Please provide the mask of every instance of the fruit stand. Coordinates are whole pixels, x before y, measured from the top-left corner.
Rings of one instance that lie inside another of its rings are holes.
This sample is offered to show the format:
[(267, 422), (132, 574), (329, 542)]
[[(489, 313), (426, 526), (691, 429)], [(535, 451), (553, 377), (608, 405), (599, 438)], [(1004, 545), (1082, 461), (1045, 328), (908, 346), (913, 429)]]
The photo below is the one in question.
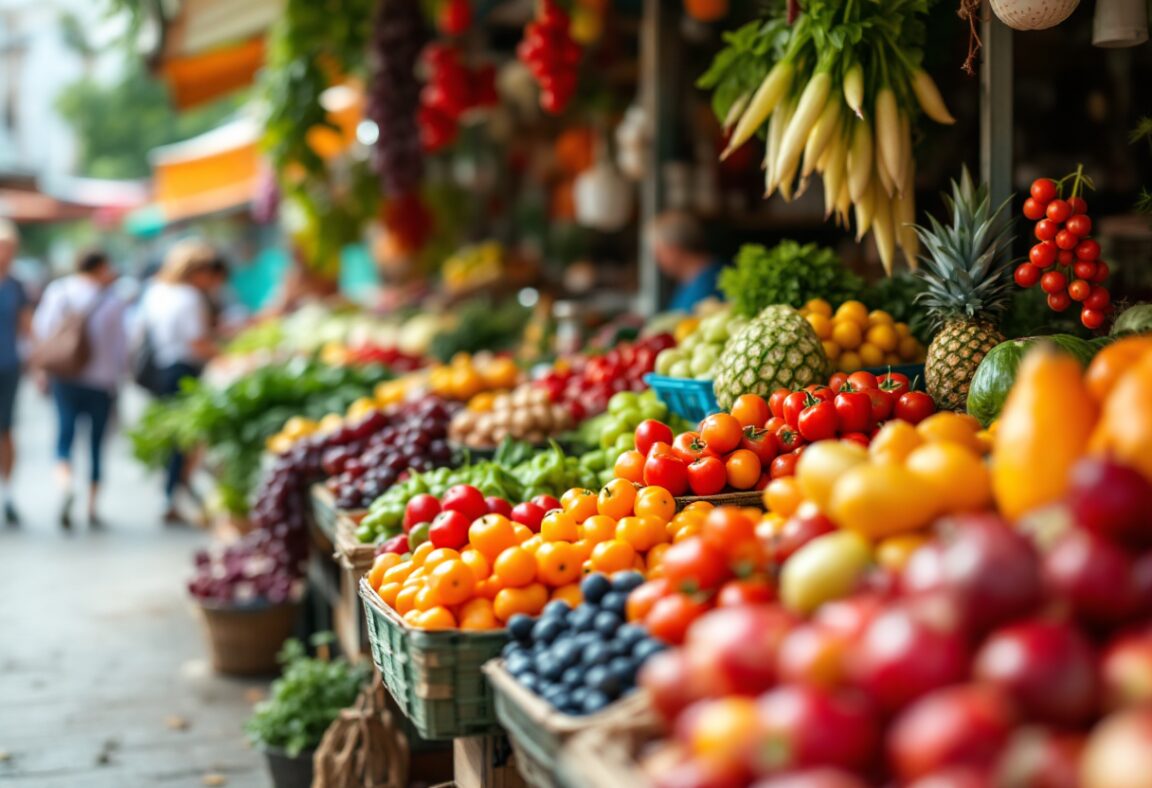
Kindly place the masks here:
[[(984, 31), (979, 95), (941, 88), (927, 69), (940, 9), (921, 1), (771, 4), (729, 22), (727, 3), (685, 2), (692, 24), (720, 24), (699, 72), (720, 161), (751, 155), (756, 195), (810, 208), (815, 192), (819, 231), (770, 240), (760, 226), (717, 276), (716, 293), (687, 312), (626, 317), (579, 312), (576, 288), (519, 276), (512, 247), (488, 241), (434, 251), (417, 195), (425, 171), (404, 156), (411, 144), (427, 163), (469, 140), (479, 117), (501, 103), (493, 76), (464, 44), (480, 4), (451, 0), (436, 4), (439, 37), (422, 47), (420, 13), (383, 5), (373, 29), (391, 44), (377, 68), (410, 70), (418, 59), (425, 85), (370, 85), (368, 113), (382, 136), (383, 226), (413, 254), (440, 255), (436, 292), (414, 316), (324, 315), (300, 332), (287, 323), (250, 329), (218, 364), (218, 377), (150, 410), (136, 432), (137, 453), (155, 461), (161, 447), (206, 445), (226, 511), (247, 517), (249, 532), (216, 551), (199, 553), (189, 590), (206, 611), (313, 602), (305, 629), (334, 629), (345, 657), (374, 665), (409, 753), (424, 752), (455, 785), (780, 787), (859, 786), (1145, 786), (1152, 771), (1152, 397), (1152, 314), (1099, 221), (1090, 167), (1056, 178), (1039, 172), (1012, 195), (1011, 33), (966, 2), (965, 33)], [(583, 13), (604, 21), (604, 4), (537, 2), (514, 54), (538, 91), (530, 103), (558, 123), (580, 92)], [(674, 59), (680, 5), (648, 0), (638, 15), (639, 88), (651, 122), (668, 118), (674, 97), (656, 69)], [(605, 245), (635, 239), (637, 305), (661, 299), (655, 252), (629, 205), (624, 222), (586, 212)], [(963, 104), (980, 130), (980, 178), (958, 161), (942, 176), (927, 142), (957, 123)], [(659, 131), (645, 152), (639, 215), (651, 218), (667, 203), (669, 139)], [(581, 152), (569, 136), (562, 159), (585, 157), (583, 173), (608, 165), (605, 139)], [(320, 169), (294, 185), (309, 203)], [(321, 225), (309, 241), (334, 243)]]

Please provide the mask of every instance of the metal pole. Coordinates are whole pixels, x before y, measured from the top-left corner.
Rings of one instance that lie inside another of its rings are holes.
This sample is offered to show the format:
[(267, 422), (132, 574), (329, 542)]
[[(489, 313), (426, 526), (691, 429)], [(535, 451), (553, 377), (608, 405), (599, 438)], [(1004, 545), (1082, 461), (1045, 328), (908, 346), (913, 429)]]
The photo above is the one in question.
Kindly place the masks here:
[(1012, 30), (989, 13), (980, 25), (984, 51), (980, 69), (980, 164), (982, 180), (988, 184), (992, 205), (999, 205), (1013, 192), (1013, 41)]
[(665, 203), (664, 163), (672, 158), (677, 128), (676, 99), (680, 88), (674, 61), (678, 5), (661, 0), (645, 0), (641, 32), (641, 100), (652, 134), (641, 191), (641, 237), (640, 242), (638, 310), (644, 314), (652, 314), (659, 309), (664, 284), (644, 231), (652, 219), (663, 210)]

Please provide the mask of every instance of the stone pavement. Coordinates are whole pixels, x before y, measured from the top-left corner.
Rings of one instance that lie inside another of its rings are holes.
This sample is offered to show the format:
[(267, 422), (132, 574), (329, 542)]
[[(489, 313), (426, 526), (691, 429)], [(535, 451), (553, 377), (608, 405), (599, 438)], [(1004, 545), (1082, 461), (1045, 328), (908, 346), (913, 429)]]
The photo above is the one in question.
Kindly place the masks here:
[(54, 422), (48, 403), (27, 387), (19, 404), (17, 438), (20, 453), (15, 485), (16, 499), (25, 521), (19, 530), (0, 527), (0, 786), (19, 788), (134, 788), (138, 786), (190, 787), (208, 784), (242, 788), (270, 785), (261, 756), (247, 747), (242, 730), (254, 697), (265, 690), (267, 682), (220, 679), (210, 672), (198, 623), (184, 590), (192, 551), (209, 540), (201, 530), (162, 526), (160, 483), (132, 461), (127, 443), (117, 437), (108, 450), (103, 515), (109, 526), (98, 533), (89, 530), (79, 505), (73, 533), (62, 533), (56, 524), (56, 498), (50, 469)]

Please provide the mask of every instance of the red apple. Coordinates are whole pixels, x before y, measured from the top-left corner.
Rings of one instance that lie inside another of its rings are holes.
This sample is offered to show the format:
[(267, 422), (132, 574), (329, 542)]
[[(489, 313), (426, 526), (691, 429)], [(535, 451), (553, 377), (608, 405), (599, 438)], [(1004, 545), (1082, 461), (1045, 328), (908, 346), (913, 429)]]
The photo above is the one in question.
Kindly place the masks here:
[(1137, 705), (1152, 701), (1152, 627), (1145, 626), (1139, 629), (1123, 633), (1110, 642), (1102, 657), (1100, 667), (1101, 680), (1104, 687), (1104, 700), (1107, 707), (1113, 709)]
[(1019, 729), (1013, 734), (996, 767), (995, 784), (998, 788), (1078, 788), (1077, 772), (1086, 737), (1082, 734), (1062, 732), (1044, 728), (1027, 727)]
[(874, 698), (886, 711), (894, 712), (933, 689), (967, 679), (969, 655), (965, 637), (957, 627), (958, 616), (952, 602), (941, 596), (912, 601), (902, 601), (876, 617), (848, 653), (848, 673), (854, 683)]
[(690, 665), (713, 695), (736, 694), (754, 696), (771, 687), (776, 678), (776, 653), (783, 638), (797, 624), (797, 620), (784, 609), (774, 605), (718, 608), (708, 612), (695, 621), (688, 630), (684, 646)]
[(1138, 548), (1152, 546), (1152, 485), (1143, 475), (1134, 469), (1109, 459), (1098, 457), (1085, 457), (1074, 466), (1070, 474), (1067, 502), (1079, 525), (1109, 540), (1125, 546)]
[(1080, 764), (1080, 785), (1084, 788), (1147, 788), (1152, 785), (1152, 708), (1146, 707), (1112, 714), (1094, 728), (1088, 740)]
[(1087, 639), (1074, 627), (1064, 622), (1040, 620), (1028, 620), (1005, 627), (992, 633), (977, 653), (973, 665), (975, 679), (998, 688), (1014, 701), (1027, 718), (1055, 725), (1074, 726), (1088, 721), (1096, 711), (1098, 690), (1093, 649)]
[(868, 783), (857, 775), (839, 769), (828, 767), (818, 767), (809, 769), (798, 770), (764, 778), (753, 784), (752, 788), (868, 788)]
[(674, 720), (682, 710), (705, 695), (705, 688), (700, 681), (700, 676), (693, 671), (683, 650), (670, 650), (657, 653), (647, 660), (638, 674), (637, 683), (650, 694), (652, 706), (667, 721)]
[(759, 746), (752, 747), (750, 766), (753, 771), (762, 775), (784, 770), (821, 766), (839, 767), (852, 771), (863, 771), (872, 762), (879, 739), (879, 726), (873, 709), (862, 696), (852, 693), (834, 692), (800, 684), (784, 684), (762, 695), (757, 702), (759, 725)]
[(962, 604), (966, 625), (980, 633), (1030, 613), (1040, 604), (1043, 593), (1040, 561), (1032, 543), (1001, 518), (992, 514), (969, 514), (946, 519), (938, 525), (936, 539), (915, 552), (910, 558), (901, 575), (900, 588), (906, 595), (945, 591), (956, 596)]
[(1130, 618), (1138, 605), (1131, 557), (1115, 545), (1090, 531), (1074, 528), (1061, 536), (1044, 557), (1044, 572), (1050, 587), (1066, 600), (1077, 617), (1086, 623), (1097, 625), (1114, 625)]
[(912, 703), (894, 721), (888, 735), (888, 752), (893, 773), (903, 781), (912, 781), (951, 767), (968, 767), (986, 771), (994, 765), (1011, 732), (1014, 721), (1010, 702), (997, 689), (973, 684), (940, 688)]

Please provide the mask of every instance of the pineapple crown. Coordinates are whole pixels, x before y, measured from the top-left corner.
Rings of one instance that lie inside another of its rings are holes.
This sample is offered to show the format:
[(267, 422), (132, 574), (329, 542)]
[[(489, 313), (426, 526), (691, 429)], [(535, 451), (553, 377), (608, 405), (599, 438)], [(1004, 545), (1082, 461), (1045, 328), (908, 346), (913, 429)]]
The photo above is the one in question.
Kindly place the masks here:
[(963, 167), (959, 183), (953, 179), (951, 193), (943, 196), (952, 221), (945, 227), (934, 217), (928, 216), (930, 227), (913, 226), (926, 252), (919, 256), (924, 265), (915, 273), (926, 283), (926, 290), (917, 296), (916, 302), (926, 307), (937, 329), (950, 319), (997, 323), (1007, 307), (1012, 291), (1011, 259), (1008, 253), (1013, 240), (1011, 222), (1001, 220), (1011, 196), (993, 211), (986, 184), (975, 187), (968, 169)]

